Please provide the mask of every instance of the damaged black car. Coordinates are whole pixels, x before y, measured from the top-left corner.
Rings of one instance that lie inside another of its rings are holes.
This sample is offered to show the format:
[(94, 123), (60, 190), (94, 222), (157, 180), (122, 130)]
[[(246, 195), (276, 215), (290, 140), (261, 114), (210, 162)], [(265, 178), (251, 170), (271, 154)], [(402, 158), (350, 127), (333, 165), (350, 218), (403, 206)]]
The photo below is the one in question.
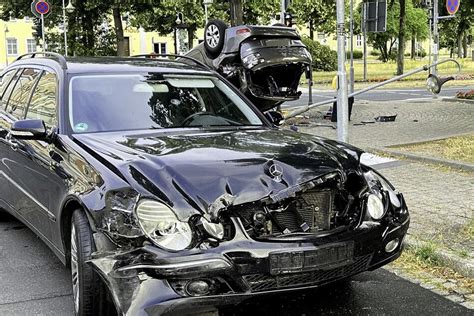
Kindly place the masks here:
[(269, 110), (287, 101), (293, 101), (299, 99), (301, 92), (297, 90), (303, 73), (309, 80), (312, 72), (311, 66), (312, 62), (311, 54), (303, 43), (297, 31), (291, 27), (279, 26), (264, 26), (244, 25), (229, 27), (221, 20), (212, 20), (207, 23), (204, 32), (204, 41), (185, 55), (200, 61), (218, 72), (243, 92), (257, 107), (262, 112)]
[(378, 172), (360, 163), (362, 151), (350, 145), (277, 127), (278, 119), (270, 112), (266, 117), (231, 84), (217, 73), (189, 59), (163, 60), (132, 58), (68, 58), (52, 53), (26, 55), (6, 68), (1, 75), (0, 142), (0, 206), (28, 225), (71, 270), (75, 314), (80, 315), (115, 313), (122, 315), (158, 315), (238, 303), (245, 299), (274, 292), (313, 288), (380, 267), (396, 259), (402, 251), (402, 242), (409, 226), (409, 215), (403, 196)]

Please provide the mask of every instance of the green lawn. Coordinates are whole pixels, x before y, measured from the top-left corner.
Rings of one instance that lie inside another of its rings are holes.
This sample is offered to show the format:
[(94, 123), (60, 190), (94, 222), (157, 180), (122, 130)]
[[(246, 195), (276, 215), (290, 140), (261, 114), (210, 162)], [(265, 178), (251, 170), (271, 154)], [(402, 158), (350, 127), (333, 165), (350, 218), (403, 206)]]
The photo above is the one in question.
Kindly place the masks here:
[[(358, 88), (371, 84), (389, 79), (395, 76), (397, 66), (396, 62), (391, 62), (383, 63), (370, 56), (367, 66), (368, 79), (369, 83), (363, 82), (363, 60), (354, 60), (354, 71), (356, 86)], [(469, 58), (464, 59), (457, 59), (461, 66), (461, 74), (462, 80), (458, 80), (446, 83), (446, 86), (451, 85), (467, 85), (474, 84), (474, 62)], [(421, 72), (412, 76), (406, 78), (401, 81), (387, 85), (387, 88), (400, 87), (424, 87), (427, 76), (427, 72)], [(330, 72), (313, 72), (313, 79), (317, 89), (322, 87), (329, 88), (333, 79), (337, 72), (334, 71)], [(418, 68), (429, 63), (427, 57), (422, 60), (417, 60), (405, 59), (405, 64), (404, 68), (405, 72)], [(438, 70), (441, 75), (448, 75), (457, 74), (457, 66), (453, 63), (446, 63), (438, 66)], [(349, 65), (347, 64), (346, 69), (349, 77)], [(448, 56), (439, 58), (442, 60)]]

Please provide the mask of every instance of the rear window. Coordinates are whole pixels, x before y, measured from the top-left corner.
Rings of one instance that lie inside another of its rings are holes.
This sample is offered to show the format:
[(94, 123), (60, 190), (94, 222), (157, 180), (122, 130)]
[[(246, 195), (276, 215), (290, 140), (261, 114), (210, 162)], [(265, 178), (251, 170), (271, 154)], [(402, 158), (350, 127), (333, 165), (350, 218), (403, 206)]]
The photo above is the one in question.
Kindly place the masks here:
[(77, 76), (70, 79), (70, 122), (74, 132), (79, 133), (147, 129), (199, 127), (226, 126), (261, 126), (262, 122), (252, 109), (231, 89), (219, 79), (212, 76), (201, 76), (189, 75), (185, 76), (152, 73), (144, 75), (133, 74), (129, 75), (105, 75)]

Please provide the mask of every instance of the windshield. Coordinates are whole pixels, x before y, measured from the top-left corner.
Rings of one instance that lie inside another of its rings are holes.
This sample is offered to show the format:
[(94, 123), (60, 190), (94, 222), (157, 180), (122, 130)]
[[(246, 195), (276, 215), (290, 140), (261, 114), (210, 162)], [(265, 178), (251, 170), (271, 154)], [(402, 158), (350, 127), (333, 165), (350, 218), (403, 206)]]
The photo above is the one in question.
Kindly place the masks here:
[(164, 128), (203, 127), (222, 126), (262, 126), (262, 122), (252, 109), (233, 91), (224, 83), (214, 76), (170, 75), (155, 73), (145, 75), (102, 75), (80, 76), (73, 77), (70, 82), (69, 108), (70, 122), (74, 132), (79, 133)]

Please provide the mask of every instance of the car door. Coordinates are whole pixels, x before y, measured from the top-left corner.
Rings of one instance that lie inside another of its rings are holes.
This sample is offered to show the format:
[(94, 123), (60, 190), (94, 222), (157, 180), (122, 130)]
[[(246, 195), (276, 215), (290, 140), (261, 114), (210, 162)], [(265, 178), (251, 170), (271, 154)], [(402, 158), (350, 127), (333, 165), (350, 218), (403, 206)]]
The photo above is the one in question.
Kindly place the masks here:
[(19, 70), (17, 69), (12, 69), (7, 71), (1, 76), (0, 83), (0, 95), (1, 99), (0, 106), (0, 207), (11, 210), (11, 206), (8, 202), (7, 197), (11, 195), (12, 188), (7, 173), (6, 166), (9, 156), (9, 152), (11, 149), (11, 145), (8, 134), (10, 126), (11, 120), (6, 111), (7, 102), (17, 79)]
[[(20, 214), (43, 234), (50, 242), (52, 235), (52, 224), (57, 219), (53, 211), (59, 202), (59, 196), (64, 189), (62, 174), (58, 173), (53, 163), (54, 145), (42, 140), (17, 140), (17, 149), (11, 152), (11, 164), (12, 178), (17, 185), (17, 199), (12, 203)], [(57, 125), (57, 106), (58, 82), (56, 74), (52, 71), (44, 69), (40, 72), (37, 81), (32, 86), (32, 91), (24, 111), (24, 118), (29, 119), (42, 119), (49, 130), (55, 129)]]

